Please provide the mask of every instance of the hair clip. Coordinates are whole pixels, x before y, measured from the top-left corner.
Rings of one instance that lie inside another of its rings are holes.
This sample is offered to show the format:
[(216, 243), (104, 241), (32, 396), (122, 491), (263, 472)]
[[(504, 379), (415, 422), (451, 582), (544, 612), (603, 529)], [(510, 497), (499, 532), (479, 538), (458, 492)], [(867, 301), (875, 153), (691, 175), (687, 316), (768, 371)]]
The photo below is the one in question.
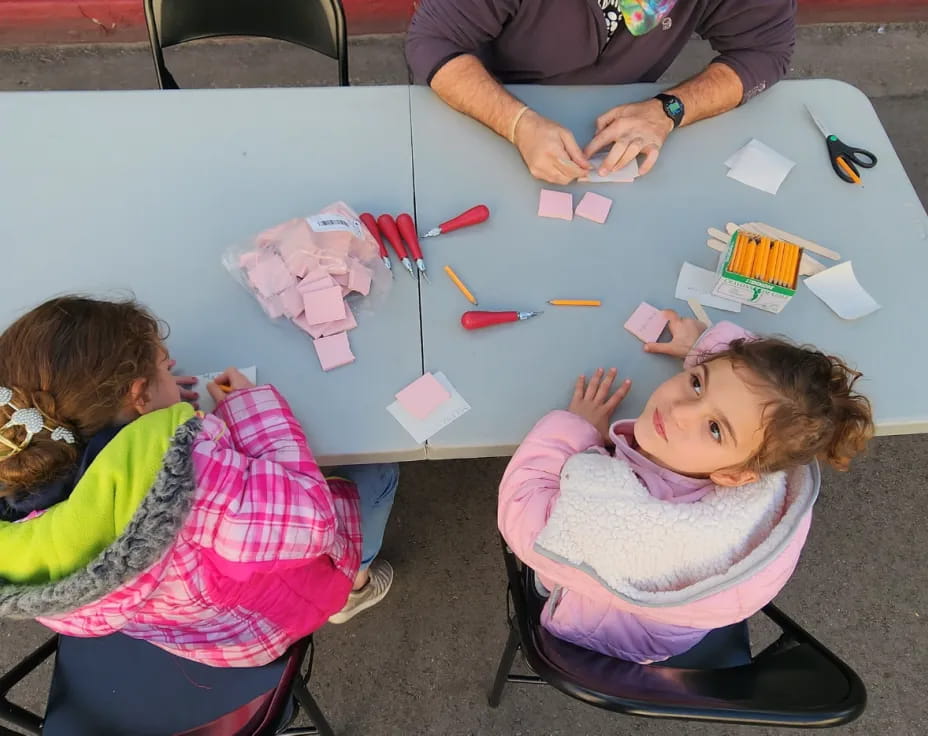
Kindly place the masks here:
[(0, 386), (0, 406), (11, 407), (13, 411), (7, 423), (0, 428), (2, 430), (17, 426), (23, 426), (26, 431), (26, 438), (18, 445), (0, 435), (0, 442), (13, 450), (10, 454), (0, 459), (1, 460), (19, 453), (31, 443), (33, 437), (44, 429), (48, 431), (52, 440), (57, 441), (62, 441), (68, 444), (75, 444), (76, 440), (72, 431), (64, 427), (60, 426), (52, 428), (45, 425), (45, 419), (42, 413), (36, 408), (18, 408), (12, 403), (13, 391), (7, 387)]

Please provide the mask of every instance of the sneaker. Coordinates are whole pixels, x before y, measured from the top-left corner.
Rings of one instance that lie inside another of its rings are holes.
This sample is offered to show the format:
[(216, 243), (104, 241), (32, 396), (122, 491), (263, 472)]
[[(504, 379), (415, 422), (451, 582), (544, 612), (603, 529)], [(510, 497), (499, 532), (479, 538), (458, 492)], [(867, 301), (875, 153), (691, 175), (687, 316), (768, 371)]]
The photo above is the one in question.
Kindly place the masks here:
[(385, 596), (392, 585), (394, 574), (392, 566), (384, 560), (377, 559), (373, 561), (369, 568), (369, 579), (363, 588), (351, 592), (343, 609), (329, 618), (329, 622), (333, 624), (343, 624), (359, 613), (379, 603)]

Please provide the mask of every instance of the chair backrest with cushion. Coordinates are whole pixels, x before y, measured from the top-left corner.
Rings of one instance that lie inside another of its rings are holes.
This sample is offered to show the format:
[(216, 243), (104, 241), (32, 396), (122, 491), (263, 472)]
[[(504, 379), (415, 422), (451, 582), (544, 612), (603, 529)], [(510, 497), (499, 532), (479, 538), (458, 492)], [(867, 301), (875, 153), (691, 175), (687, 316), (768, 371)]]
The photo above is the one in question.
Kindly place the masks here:
[(623, 661), (570, 644), (551, 635), (540, 625), (540, 614), (545, 601), (535, 590), (533, 571), (519, 567), (515, 557), (504, 547), (514, 615), (512, 620), (527, 663), (541, 679), (573, 697), (601, 708), (632, 715), (764, 725), (811, 727), (834, 726), (852, 721), (863, 712), (866, 701), (865, 687), (855, 672), (772, 604), (763, 610), (782, 630), (782, 635), (766, 649), (746, 661), (738, 652), (737, 640), (747, 634), (732, 626), (716, 631), (691, 651), (658, 665), (641, 665)]
[(348, 86), (347, 33), (343, 8), (339, 0), (145, 0), (145, 9), (150, 41), (159, 84), (162, 89), (177, 89), (176, 81), (165, 66), (162, 49), (199, 39), (233, 36), (250, 36), (270, 38), (295, 43), (338, 60), (340, 85)]

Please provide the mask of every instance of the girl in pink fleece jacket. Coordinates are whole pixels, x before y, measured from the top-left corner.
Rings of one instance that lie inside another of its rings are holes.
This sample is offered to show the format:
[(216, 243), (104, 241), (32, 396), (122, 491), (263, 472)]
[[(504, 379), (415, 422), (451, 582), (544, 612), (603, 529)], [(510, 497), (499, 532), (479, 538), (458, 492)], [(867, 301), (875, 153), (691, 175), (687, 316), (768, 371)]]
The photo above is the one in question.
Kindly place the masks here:
[(286, 400), (271, 385), (255, 386), (232, 367), (207, 386), (218, 407), (206, 415), (182, 400), (182, 379), (172, 375), (173, 364), (162, 342), (164, 325), (138, 304), (70, 296), (50, 300), (20, 318), (0, 335), (0, 617), (36, 618), (55, 631), (72, 636), (95, 637), (120, 632), (204, 664), (233, 667), (263, 665), (283, 655), (292, 644), (329, 621), (339, 624), (385, 597), (394, 576), (388, 562), (376, 559), (397, 486), (396, 465), (347, 467), (326, 478)]
[(589, 381), (579, 376), (567, 411), (552, 411), (535, 425), (514, 455), (500, 483), (498, 525), (512, 551), (536, 572), (536, 578), (549, 593), (541, 623), (556, 636), (605, 654), (643, 663), (665, 660), (696, 645), (709, 630), (744, 620), (772, 600), (791, 575), (806, 537), (819, 482), (817, 458), (843, 470), (873, 434), (869, 401), (852, 390), (859, 375), (837, 358), (777, 339), (757, 339), (728, 322), (706, 330), (700, 323), (667, 310), (672, 341), (645, 345), (645, 351), (684, 358), (684, 370), (655, 389), (638, 419), (608, 423), (631, 384), (627, 379), (612, 393), (616, 372), (599, 369)]

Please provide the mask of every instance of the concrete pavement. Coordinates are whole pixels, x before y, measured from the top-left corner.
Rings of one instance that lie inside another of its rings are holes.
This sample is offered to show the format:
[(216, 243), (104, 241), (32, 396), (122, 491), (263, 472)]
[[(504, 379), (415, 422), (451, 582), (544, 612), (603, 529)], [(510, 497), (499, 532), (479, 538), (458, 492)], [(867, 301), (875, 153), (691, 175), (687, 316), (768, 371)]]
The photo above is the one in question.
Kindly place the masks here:
[[(495, 492), (505, 459), (407, 463), (383, 552), (398, 572), (393, 591), (382, 604), (343, 626), (321, 630), (312, 689), (339, 734), (395, 734), (532, 734), (767, 735), (791, 732), (621, 718), (587, 707), (545, 687), (510, 687), (499, 710), (488, 710), (485, 697), (505, 635), (504, 578), (495, 529)], [(796, 574), (776, 602), (859, 672), (870, 691), (866, 715), (842, 732), (862, 736), (911, 736), (928, 733), (928, 717), (923, 680), (927, 647), (928, 596), (924, 584), (928, 558), (923, 495), (928, 485), (928, 436), (877, 439), (870, 453), (847, 474), (827, 472), (811, 536)], [(928, 46), (925, 25), (879, 27), (854, 25), (802, 28), (792, 76), (840, 78), (857, 85), (871, 97), (922, 200), (928, 202), (928, 158), (923, 141), (928, 119)], [(153, 87), (150, 54), (143, 45), (0, 48), (0, 89), (120, 89)], [(174, 51), (170, 61), (182, 86), (316, 85), (334, 76), (334, 67), (305, 51), (265, 42), (209, 42)], [(352, 77), (358, 83), (404, 83), (406, 78), (399, 37), (371, 37), (351, 42)], [(4, 671), (45, 637), (37, 624), (0, 622), (0, 671)], [(47, 694), (47, 667), (17, 693), (22, 704), (40, 709)], [(671, 80), (695, 71), (708, 52), (696, 42), (669, 72)], [(913, 339), (925, 339), (921, 315), (912, 315)]]

